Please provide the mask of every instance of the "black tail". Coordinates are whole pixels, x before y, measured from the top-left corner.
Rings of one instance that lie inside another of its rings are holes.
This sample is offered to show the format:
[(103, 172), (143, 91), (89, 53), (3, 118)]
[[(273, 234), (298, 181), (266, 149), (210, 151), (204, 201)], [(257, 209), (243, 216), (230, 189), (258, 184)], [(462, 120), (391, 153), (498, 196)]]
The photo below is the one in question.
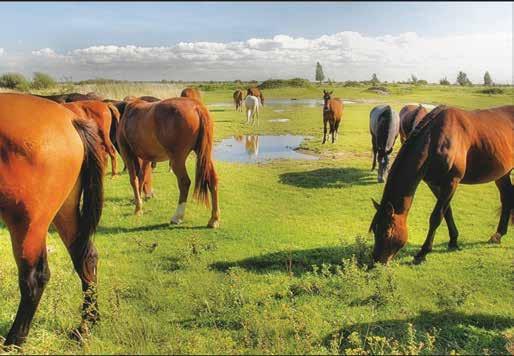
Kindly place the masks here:
[(97, 132), (97, 128), (91, 123), (87, 121), (77, 119), (72, 122), (83, 142), (85, 151), (83, 163), (80, 175), (82, 204), (79, 215), (79, 236), (78, 241), (87, 245), (91, 235), (96, 231), (102, 212), (103, 206), (103, 188), (104, 160), (101, 148), (101, 142)]
[(117, 140), (117, 131), (119, 123), (120, 117), (120, 113), (116, 106), (111, 103), (107, 104), (111, 113), (111, 117), (112, 117), (110, 130), (109, 135), (110, 139), (114, 146), (117, 152), (121, 154)]

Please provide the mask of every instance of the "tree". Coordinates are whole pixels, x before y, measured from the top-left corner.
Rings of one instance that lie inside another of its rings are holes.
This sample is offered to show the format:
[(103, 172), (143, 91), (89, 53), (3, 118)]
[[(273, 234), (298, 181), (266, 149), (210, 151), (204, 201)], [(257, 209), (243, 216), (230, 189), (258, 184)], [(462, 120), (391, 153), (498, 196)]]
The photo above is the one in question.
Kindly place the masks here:
[(442, 85), (450, 85), (450, 83), (447, 78), (448, 77), (443, 77), (445, 78), (440, 79), (439, 84)]
[(413, 84), (417, 84), (418, 80), (418, 78), (413, 74), (411, 74), (411, 78), (410, 80)]
[(380, 83), (380, 82), (376, 74), (377, 73), (373, 73), (372, 75), (371, 82), (373, 86), (375, 86)]
[(322, 66), (321, 65), (319, 62), (317, 62), (316, 67), (315, 80), (320, 82), (321, 85), (321, 83), (325, 78), (325, 77)]
[(1, 87), (18, 90), (23, 91), (28, 91), (28, 90), (30, 86), (29, 82), (22, 74), (16, 73), (7, 73), (1, 76), (0, 77), (0, 87)]
[(462, 86), (471, 85), (472, 85), (471, 81), (470, 81), (465, 72), (461, 71), (459, 71), (459, 73), (457, 77), (457, 83)]
[(56, 84), (55, 80), (49, 75), (41, 72), (35, 72), (33, 77), (32, 86), (35, 89), (45, 89), (54, 87)]
[(486, 71), (484, 75), (484, 84), (485, 86), (489, 86), (493, 85), (492, 79), (488, 71)]

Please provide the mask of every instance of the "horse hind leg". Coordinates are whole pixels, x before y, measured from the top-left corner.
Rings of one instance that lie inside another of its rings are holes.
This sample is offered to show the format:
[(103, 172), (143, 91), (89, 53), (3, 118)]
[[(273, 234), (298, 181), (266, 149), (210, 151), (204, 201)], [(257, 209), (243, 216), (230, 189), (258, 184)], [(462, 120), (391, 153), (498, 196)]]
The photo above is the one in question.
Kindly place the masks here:
[(140, 187), (139, 173), (140, 169), (138, 158), (134, 155), (128, 146), (121, 139), (119, 142), (120, 152), (123, 158), (129, 174), (129, 179), (133, 190), (135, 206), (135, 215), (142, 215), (143, 212), (142, 207), (143, 202), (141, 198)]
[(490, 238), (488, 242), (493, 243), (500, 244), (502, 236), (506, 234), (508, 229), (509, 219), (510, 217), (514, 217), (514, 185), (512, 185), (510, 178), (510, 173), (501, 178), (495, 182), (500, 192), (501, 209), (501, 213), (498, 225), (497, 230)]
[(172, 161), (172, 169), (177, 179), (177, 183), (179, 187), (179, 199), (175, 214), (172, 217), (170, 221), (171, 224), (180, 224), (184, 219), (190, 185), (191, 185), (191, 181), (188, 175), (185, 164), (185, 157), (181, 160), (176, 159)]
[(50, 273), (47, 261), (46, 240), (46, 236), (50, 222), (38, 222), (30, 221), (29, 217), (23, 214), (14, 214), (7, 217), (5, 213), (3, 217), (9, 229), (13, 243), (14, 254), (18, 268), (19, 278), (19, 285), (21, 297), (17, 313), (13, 324), (5, 340), (5, 345), (13, 345), (20, 346), (26, 339), (35, 313), (46, 285), (50, 277)]

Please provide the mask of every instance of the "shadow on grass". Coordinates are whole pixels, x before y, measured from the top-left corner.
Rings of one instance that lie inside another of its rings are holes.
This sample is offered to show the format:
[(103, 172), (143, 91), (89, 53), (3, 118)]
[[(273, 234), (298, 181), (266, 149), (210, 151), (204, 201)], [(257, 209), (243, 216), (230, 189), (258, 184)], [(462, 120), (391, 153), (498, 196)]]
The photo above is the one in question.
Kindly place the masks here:
[(362, 169), (358, 169), (350, 167), (346, 167), (344, 168), (322, 168), (310, 171), (290, 172), (281, 174), (279, 178), (280, 183), (302, 188), (340, 188), (355, 185), (365, 185), (376, 184), (376, 178), (373, 172)]
[[(514, 318), (505, 316), (482, 314), (467, 314), (460, 312), (447, 310), (438, 312), (423, 311), (417, 316), (406, 319), (399, 319), (353, 324), (348, 325), (336, 332), (340, 335), (342, 341), (339, 348), (341, 353), (347, 348), (352, 347), (348, 342), (348, 337), (352, 332), (356, 332), (360, 335), (378, 336), (385, 337), (391, 340), (397, 340), (401, 344), (407, 344), (408, 324), (412, 324), (418, 336), (429, 332), (432, 336), (434, 327), (438, 329), (435, 339), (435, 353), (448, 353), (452, 350), (463, 351), (467, 353), (483, 353), (486, 348), (493, 354), (503, 354), (507, 351), (505, 347), (506, 341), (501, 332), (514, 326)], [(333, 338), (333, 333), (324, 338), (324, 343), (329, 346)]]
[(141, 226), (132, 227), (104, 226), (100, 226), (96, 229), (98, 233), (122, 233), (141, 232), (148, 231), (171, 230), (203, 230), (209, 228), (205, 226), (190, 226), (172, 225), (168, 223), (162, 223), (160, 224), (156, 224)]

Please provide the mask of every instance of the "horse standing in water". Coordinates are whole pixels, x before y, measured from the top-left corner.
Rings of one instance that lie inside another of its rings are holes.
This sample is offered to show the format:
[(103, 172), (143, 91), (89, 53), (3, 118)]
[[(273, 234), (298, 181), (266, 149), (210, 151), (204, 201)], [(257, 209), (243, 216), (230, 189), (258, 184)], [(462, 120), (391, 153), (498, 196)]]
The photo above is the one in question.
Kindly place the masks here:
[(330, 127), (329, 135), (333, 136), (332, 137), (332, 143), (334, 143), (336, 138), (338, 135), (338, 129), (342, 118), (343, 112), (343, 104), (340, 98), (331, 98), (333, 91), (329, 92), (325, 90), (323, 91), (324, 95), (323, 97), (324, 101), (323, 112), (323, 117), (324, 131), (322, 144), (326, 143), (327, 129), (327, 122)]
[(405, 106), (400, 110), (399, 115), (400, 123), (399, 130), (401, 142), (403, 145), (408, 136), (428, 113), (428, 112), (434, 108), (429, 108), (424, 105), (414, 105), (410, 104)]
[(260, 105), (259, 98), (255, 96), (251, 95), (248, 95), (245, 99), (245, 105), (247, 113), (247, 119), (246, 124), (250, 124), (253, 125), (256, 121), (258, 125), (259, 117), (259, 111)]
[(262, 92), (259, 88), (255, 87), (252, 87), (247, 89), (247, 96), (254, 96), (259, 98), (260, 99), (260, 103), (263, 107), (264, 105), (264, 98)]
[(372, 169), (373, 171), (376, 167), (377, 157), (379, 166), (378, 171), (378, 182), (380, 183), (384, 182), (384, 178), (387, 178), (389, 161), (389, 157), (393, 150), (394, 145), (399, 132), (399, 115), (388, 105), (381, 105), (374, 107), (370, 113), (370, 131), (372, 139), (373, 158)]
[(99, 223), (103, 204), (103, 162), (97, 130), (93, 123), (77, 118), (75, 114), (54, 102), (29, 95), (15, 94), (0, 94), (0, 214), (10, 233), (14, 255), (18, 269), (21, 300), (14, 322), (5, 340), (6, 345), (20, 345), (25, 341), (33, 318), (50, 275), (47, 260), (46, 237), (50, 224), (54, 224), (71, 257), (75, 268), (81, 280), (84, 296), (82, 322), (78, 332), (87, 332), (89, 324), (98, 320), (98, 312), (96, 295), (97, 253), (90, 238)]
[(154, 161), (158, 162), (167, 160), (171, 162), (172, 169), (177, 178), (180, 194), (176, 212), (171, 219), (171, 223), (178, 224), (183, 221), (189, 189), (191, 182), (186, 169), (186, 159), (191, 151), (195, 151), (197, 157), (194, 196), (208, 205), (208, 190), (211, 194), (212, 206), (212, 214), (207, 226), (214, 228), (219, 226), (220, 213), (218, 205), (218, 181), (212, 158), (213, 132), (213, 121), (208, 110), (200, 101), (188, 98), (173, 98), (154, 103), (149, 103), (139, 100), (124, 103), (117, 138), (121, 153), (128, 170), (136, 204), (135, 214), (142, 214), (142, 204), (141, 193), (145, 184), (150, 185), (151, 174), (150, 163)]
[(407, 218), (419, 181), (424, 180), (437, 198), (437, 202), (430, 217), (430, 227), (425, 241), (420, 251), (415, 258), (416, 263), (422, 262), (431, 250), (436, 230), (444, 216), (448, 227), (450, 238), (449, 249), (457, 248), (458, 231), (453, 218), (450, 202), (459, 184), (480, 184), (495, 181), (500, 193), (501, 214), (497, 230), (490, 238), (489, 243), (500, 243), (502, 236), (506, 234), (510, 214), (514, 219), (514, 187), (509, 176), (514, 166), (514, 106), (505, 106), (483, 110), (468, 111), (440, 106), (429, 113), (421, 123), (411, 134), (400, 150), (392, 166), (389, 178), (385, 186), (381, 203), (373, 202), (377, 210), (370, 227), (375, 237), (373, 260), (387, 264), (406, 243), (408, 238)]
[(111, 159), (111, 173), (113, 178), (117, 175), (116, 164), (116, 149), (111, 139), (115, 134), (120, 116), (119, 112), (113, 104), (96, 101), (76, 101), (78, 102), (64, 103), (62, 105), (73, 112), (79, 117), (86, 120), (91, 120), (95, 122), (98, 127), (99, 136), (101, 139), (105, 153), (109, 155)]
[(233, 99), (236, 107), (236, 111), (243, 111), (243, 97), (244, 95), (242, 90), (238, 89), (233, 93)]
[(180, 96), (198, 100), (201, 101), (202, 101), (201, 95), (200, 91), (196, 88), (190, 87), (186, 87), (188, 88), (183, 89)]

